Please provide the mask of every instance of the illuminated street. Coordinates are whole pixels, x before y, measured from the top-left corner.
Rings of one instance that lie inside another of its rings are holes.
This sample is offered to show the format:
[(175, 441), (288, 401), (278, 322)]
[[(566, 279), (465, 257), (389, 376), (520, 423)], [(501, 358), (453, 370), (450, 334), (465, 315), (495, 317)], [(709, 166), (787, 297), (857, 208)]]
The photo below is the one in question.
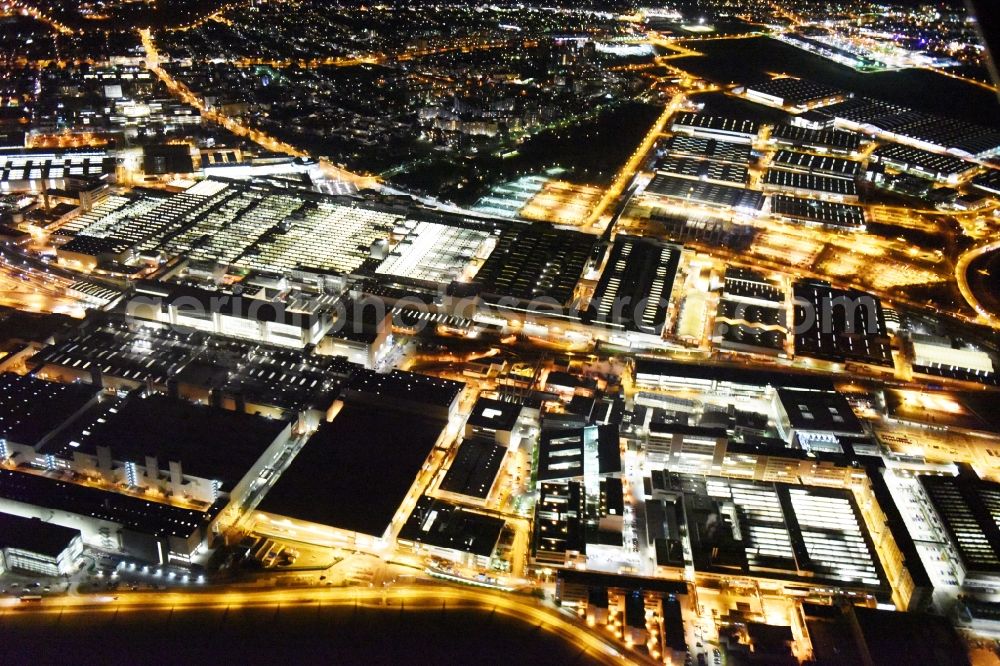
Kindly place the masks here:
[(174, 593), (134, 593), (111, 596), (105, 595), (73, 596), (36, 606), (8, 608), (5, 612), (11, 612), (49, 615), (133, 612), (168, 610), (175, 612), (197, 609), (225, 609), (278, 607), (283, 604), (315, 604), (323, 606), (344, 606), (397, 607), (412, 610), (425, 609), (476, 609), (494, 612), (537, 625), (550, 632), (585, 649), (589, 658), (601, 663), (630, 663), (614, 644), (557, 611), (509, 595), (428, 585), (417, 587), (394, 587), (382, 590), (347, 588), (301, 589)]

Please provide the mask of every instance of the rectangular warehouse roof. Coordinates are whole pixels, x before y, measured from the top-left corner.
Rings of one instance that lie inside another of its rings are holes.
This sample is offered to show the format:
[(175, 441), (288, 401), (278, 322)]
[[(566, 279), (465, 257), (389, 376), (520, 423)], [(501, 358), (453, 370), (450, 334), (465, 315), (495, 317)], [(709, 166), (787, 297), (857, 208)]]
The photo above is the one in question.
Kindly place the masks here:
[(795, 338), (795, 354), (840, 362), (855, 361), (888, 366), (892, 365), (891, 347), (880, 300), (872, 295), (861, 291), (836, 289), (826, 282), (811, 280), (801, 280), (794, 285), (796, 333)]
[(733, 163), (739, 165), (747, 165), (750, 161), (752, 149), (749, 145), (724, 141), (715, 139), (697, 137), (685, 135), (673, 135), (664, 144), (665, 151), (672, 155), (681, 155), (709, 159), (719, 162)]
[(768, 80), (764, 82), (747, 85), (746, 89), (748, 93), (753, 92), (779, 99), (783, 104), (795, 106), (815, 103), (847, 94), (841, 90), (825, 84), (808, 80), (787, 77)]
[(776, 143), (781, 144), (815, 148), (825, 148), (847, 152), (853, 152), (859, 148), (861, 136), (854, 132), (835, 130), (816, 130), (793, 125), (781, 124), (773, 127), (770, 133), (770, 138)]
[(866, 220), (863, 206), (810, 199), (805, 199), (784, 195), (775, 195), (770, 198), (770, 210), (773, 215), (801, 222), (848, 229), (857, 229), (865, 226)]
[(844, 178), (853, 178), (857, 176), (860, 170), (860, 162), (834, 157), (817, 155), (788, 150), (779, 150), (772, 159), (772, 163), (784, 169), (800, 172), (821, 174)]
[(748, 119), (714, 116), (695, 113), (682, 113), (675, 117), (672, 124), (673, 131), (692, 131), (696, 134), (700, 133), (719, 134), (748, 139), (757, 134), (759, 127), (757, 123)]
[(682, 248), (679, 246), (631, 236), (617, 235), (591, 302), (588, 314), (594, 321), (610, 326), (627, 330), (660, 333), (666, 318), (667, 307), (680, 261)]
[[(287, 426), (287, 422), (244, 413), (195, 404), (157, 394), (146, 397), (132, 395), (113, 413), (106, 413), (100, 421), (87, 425), (87, 430), (76, 435), (79, 451), (95, 455), (98, 446), (108, 447), (114, 460), (144, 465), (146, 457), (155, 457), (161, 470), (171, 462), (180, 462), (184, 474), (223, 482), (223, 489), (230, 490), (249, 471)], [(162, 424), (166, 427), (149, 427)]]
[[(692, 538), (695, 568), (700, 571), (794, 579), (823, 584), (867, 589), (886, 597), (890, 588), (859, 508), (851, 490), (709, 477), (682, 476), (681, 480), (688, 531)], [(734, 524), (719, 520), (722, 511), (733, 520)]]
[(496, 246), (475, 277), (475, 282), (481, 284), (484, 292), (497, 297), (508, 297), (525, 301), (547, 298), (564, 305), (570, 301), (596, 241), (591, 235), (556, 228), (547, 224), (537, 223), (530, 225), (513, 225), (500, 236)]
[(445, 420), (347, 403), (330, 423), (325, 421), (299, 452), (258, 506), (258, 510), (341, 529), (379, 537), (384, 534), (446, 426)]
[(0, 437), (22, 445), (35, 447), (56, 431), (68, 420), (97, 399), (100, 390), (92, 386), (76, 384), (64, 384), (46, 381), (29, 376), (23, 376), (12, 373), (2, 373), (0, 377), (0, 420)]
[(490, 556), (495, 549), (505, 524), (504, 520), (471, 511), (451, 503), (424, 495), (417, 502), (415, 507), (401, 529), (399, 538), (431, 546), (462, 551), (485, 557)]
[(773, 189), (792, 191), (804, 191), (851, 197), (857, 196), (857, 187), (855, 181), (843, 178), (793, 171), (777, 168), (769, 168), (766, 173), (763, 182), (764, 186)]
[(139, 533), (158, 537), (171, 536), (186, 539), (205, 526), (222, 510), (225, 501), (221, 500), (206, 511), (178, 507), (142, 498), (75, 484), (44, 476), (7, 469), (0, 469), (0, 498), (61, 512), (112, 522)]
[(485, 439), (473, 438), (462, 442), (449, 469), (439, 487), (443, 491), (485, 500), (488, 496), (498, 476), (507, 448)]
[(12, 548), (54, 558), (59, 556), (70, 544), (74, 538), (81, 536), (81, 531), (42, 521), (37, 518), (28, 518), (0, 512), (0, 549)]
[(662, 174), (657, 174), (644, 190), (645, 195), (661, 197), (722, 208), (732, 208), (756, 211), (762, 208), (764, 201), (763, 195), (759, 192), (740, 187), (715, 184)]
[(964, 470), (958, 477), (940, 476), (918, 476), (919, 480), (934, 507), (957, 550), (963, 566), (970, 573), (1000, 574), (1000, 491), (1000, 484), (979, 479), (972, 470)]

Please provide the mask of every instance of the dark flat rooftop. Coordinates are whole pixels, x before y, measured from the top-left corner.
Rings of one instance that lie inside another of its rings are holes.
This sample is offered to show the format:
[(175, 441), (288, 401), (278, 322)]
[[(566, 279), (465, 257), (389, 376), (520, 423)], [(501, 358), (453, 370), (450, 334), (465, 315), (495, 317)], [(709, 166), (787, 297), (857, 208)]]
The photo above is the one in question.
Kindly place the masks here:
[(482, 499), (486, 499), (499, 471), (507, 448), (488, 440), (473, 438), (462, 442), (450, 467), (441, 484), (440, 488), (445, 491)]
[(100, 420), (109, 415), (113, 410), (117, 410), (127, 398), (116, 395), (103, 395), (101, 400), (96, 401), (85, 409), (76, 417), (70, 420), (57, 432), (36, 449), (38, 453), (46, 455), (53, 455), (67, 460), (72, 458), (73, 452), (79, 445), (78, 439), (84, 430), (88, 430)]
[(927, 614), (905, 613), (853, 606), (853, 610), (864, 642), (874, 662), (880, 664), (893, 664), (899, 666), (914, 666), (934, 663), (938, 666), (961, 666), (969, 663), (964, 643), (947, 618)]
[(845, 196), (857, 196), (857, 187), (854, 181), (849, 179), (787, 170), (780, 168), (769, 168), (764, 176), (763, 184), (777, 188), (814, 191)]
[(982, 174), (973, 178), (971, 182), (972, 186), (993, 193), (1000, 191), (1000, 171), (994, 170)]
[(469, 425), (503, 431), (508, 431), (513, 429), (522, 409), (522, 404), (485, 398), (478, 398), (467, 421)]
[(772, 164), (788, 170), (822, 174), (843, 178), (854, 178), (860, 170), (860, 162), (829, 156), (823, 156), (789, 150), (780, 150), (772, 157)]
[(689, 136), (684, 134), (671, 136), (663, 145), (671, 155), (686, 155), (696, 157), (702, 157), (716, 161), (745, 165), (749, 163), (751, 152), (751, 147), (744, 144), (725, 142), (720, 140)]
[(0, 437), (24, 445), (35, 446), (48, 435), (55, 431), (70, 417), (81, 410), (97, 396), (99, 389), (88, 385), (55, 383), (28, 376), (22, 376), (11, 373), (2, 373), (0, 380)]
[(774, 281), (763, 274), (750, 269), (733, 266), (728, 266), (725, 273), (724, 294), (739, 297), (768, 301), (780, 306), (784, 301), (784, 294)]
[(911, 168), (917, 167), (926, 172), (942, 173), (948, 175), (955, 175), (964, 173), (975, 167), (974, 164), (949, 155), (943, 155), (899, 144), (890, 144), (876, 149), (872, 154), (872, 159), (876, 161), (889, 161), (906, 165)]
[(539, 499), (535, 507), (535, 517), (532, 540), (532, 552), (536, 558), (552, 558), (561, 559), (567, 551), (585, 552), (586, 548), (585, 532), (583, 524), (584, 504), (580, 483), (571, 482), (543, 482), (540, 486)]
[(95, 257), (102, 254), (119, 254), (127, 250), (130, 246), (127, 240), (112, 236), (104, 237), (97, 237), (79, 234), (59, 249), (64, 252), (72, 252)]
[[(861, 291), (836, 289), (828, 283), (814, 280), (799, 280), (794, 286), (796, 335), (795, 340), (795, 354), (840, 362), (855, 361), (888, 366), (892, 365), (891, 349), (881, 302), (875, 296)], [(813, 316), (810, 321), (810, 308)]]
[(121, 378), (138, 383), (164, 383), (196, 355), (210, 337), (200, 332), (180, 333), (176, 329), (144, 327), (137, 331), (130, 330), (126, 322), (109, 316), (102, 312), (91, 310), (81, 332), (42, 350), (29, 361), (32, 366), (39, 367), (50, 364), (72, 369), (81, 373), (99, 373), (105, 376)]
[(0, 306), (0, 341), (12, 339), (43, 342), (58, 334), (63, 333), (78, 325), (79, 321), (67, 315), (59, 314), (47, 314), (26, 312)]
[(375, 536), (383, 535), (446, 424), (443, 420), (347, 402), (332, 422), (323, 423), (294, 459), (257, 508), (262, 511)]
[(830, 431), (863, 434), (863, 427), (844, 396), (836, 392), (797, 390), (777, 388), (777, 396), (789, 417), (790, 423), (793, 428), (811, 431)]
[(637, 357), (635, 361), (635, 375), (646, 374), (657, 376), (690, 379), (713, 380), (751, 386), (777, 386), (832, 390), (833, 384), (831, 380), (822, 376), (794, 373), (783, 373), (764, 370), (756, 370), (733, 366), (715, 366), (649, 358)]
[(669, 155), (658, 160), (656, 167), (657, 172), (697, 179), (719, 181), (742, 184), (747, 182), (748, 171), (745, 166), (719, 162), (688, 156), (677, 156)]
[(399, 538), (437, 547), (457, 550), (487, 557), (493, 553), (505, 524), (503, 519), (488, 516), (464, 509), (454, 504), (424, 495), (418, 500), (414, 509), (401, 529)]
[(79, 450), (95, 455), (97, 446), (109, 446), (113, 459), (144, 465), (146, 456), (155, 456), (162, 470), (171, 462), (180, 462), (184, 474), (222, 481), (229, 489), (240, 480), (286, 427), (287, 422), (244, 413), (209, 407), (155, 394), (148, 397), (132, 396), (113, 414), (106, 414), (104, 423), (90, 425), (90, 435), (78, 434)]
[(770, 200), (772, 213), (801, 220), (835, 226), (851, 228), (865, 225), (865, 214), (862, 206), (793, 197), (785, 195), (773, 195)]
[(757, 123), (747, 119), (740, 119), (721, 116), (714, 116), (695, 113), (681, 113), (673, 119), (673, 128), (675, 132), (679, 128), (694, 128), (702, 130), (715, 131), (737, 134), (753, 135), (757, 133), (759, 129)]
[(81, 534), (79, 530), (72, 529), (51, 523), (43, 522), (37, 518), (28, 518), (0, 512), (0, 548), (14, 548), (55, 558), (67, 548), (72, 540)]
[(359, 368), (344, 386), (345, 391), (379, 396), (386, 400), (395, 400), (430, 404), (441, 407), (449, 407), (465, 386), (463, 383), (438, 378), (427, 375), (399, 370), (386, 374)]
[(598, 474), (610, 474), (622, 472), (621, 446), (618, 427), (614, 424), (597, 426), (598, 450)]
[(183, 508), (87, 486), (83, 486), (36, 474), (0, 468), (0, 498), (33, 505), (57, 511), (62, 511), (113, 522), (140, 533), (156, 536), (174, 536), (187, 539), (199, 528), (209, 523), (224, 507), (222, 499), (206, 511)]
[(587, 571), (570, 568), (558, 570), (557, 576), (566, 583), (585, 585), (591, 587), (625, 589), (636, 589), (667, 594), (680, 595), (688, 593), (687, 586), (683, 581), (675, 581), (629, 575), (621, 575), (592, 571)]

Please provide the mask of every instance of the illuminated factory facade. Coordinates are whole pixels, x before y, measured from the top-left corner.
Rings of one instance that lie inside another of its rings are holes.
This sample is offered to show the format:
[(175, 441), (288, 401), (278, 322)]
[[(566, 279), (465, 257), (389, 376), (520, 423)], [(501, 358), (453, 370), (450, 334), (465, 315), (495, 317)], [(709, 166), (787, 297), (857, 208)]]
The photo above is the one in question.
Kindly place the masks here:
[[(58, 525), (81, 531), (85, 544), (162, 563), (172, 560), (187, 562), (221, 530), (224, 523), (239, 514), (264, 469), (270, 467), (291, 436), (291, 423), (198, 405), (157, 394), (145, 396), (136, 392), (124, 398), (84, 384), (62, 384), (4, 373), (0, 377), (8, 400), (3, 411), (4, 438), (0, 440), (0, 460), (3, 464), (0, 497), (4, 510), (21, 516), (45, 518)], [(148, 423), (175, 421), (172, 429), (149, 429)]]

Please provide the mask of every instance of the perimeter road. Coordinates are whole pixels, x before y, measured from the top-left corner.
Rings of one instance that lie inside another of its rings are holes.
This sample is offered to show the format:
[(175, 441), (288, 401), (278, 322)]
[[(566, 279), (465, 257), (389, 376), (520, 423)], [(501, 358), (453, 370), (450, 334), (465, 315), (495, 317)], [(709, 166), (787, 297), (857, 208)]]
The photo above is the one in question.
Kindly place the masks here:
[(981, 246), (963, 254), (956, 263), (955, 274), (957, 284), (964, 298), (979, 316), (982, 322), (994, 328), (1000, 328), (1000, 317), (992, 313), (981, 304), (969, 285), (967, 275), (970, 264), (976, 259), (986, 254), (1000, 250), (1000, 241), (996, 241)]
[(43, 615), (72, 613), (164, 611), (179, 612), (196, 609), (226, 609), (244, 607), (266, 607), (287, 604), (359, 605), (375, 607), (475, 609), (498, 613), (536, 625), (578, 646), (596, 660), (607, 664), (656, 663), (635, 652), (626, 653), (610, 639), (556, 610), (543, 607), (530, 598), (473, 588), (429, 585), (378, 589), (365, 588), (271, 589), (241, 591), (217, 590), (174, 592), (124, 592), (117, 596), (93, 595), (74, 597), (46, 597), (41, 604), (24, 604), (13, 598), (0, 602), (4, 613)]

